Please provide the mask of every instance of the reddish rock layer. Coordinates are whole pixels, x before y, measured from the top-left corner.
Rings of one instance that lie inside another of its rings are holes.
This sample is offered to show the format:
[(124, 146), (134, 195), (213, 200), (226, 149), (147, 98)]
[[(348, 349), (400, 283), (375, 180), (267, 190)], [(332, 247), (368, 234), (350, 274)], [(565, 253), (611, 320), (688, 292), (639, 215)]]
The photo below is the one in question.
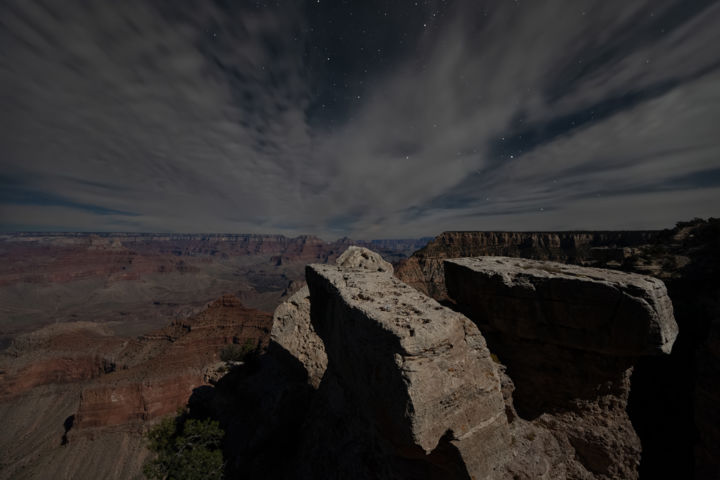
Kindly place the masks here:
[(272, 323), (270, 314), (246, 308), (233, 295), (226, 295), (210, 304), (202, 313), (191, 319), (175, 322), (164, 329), (141, 338), (131, 344), (118, 355), (118, 370), (98, 380), (83, 391), (76, 419), (77, 428), (124, 425), (139, 420), (146, 421), (175, 411), (186, 404), (194, 388), (207, 383), (203, 372), (207, 366), (219, 360), (219, 354), (223, 347), (231, 343), (242, 344), (248, 342), (261, 347), (266, 345)]

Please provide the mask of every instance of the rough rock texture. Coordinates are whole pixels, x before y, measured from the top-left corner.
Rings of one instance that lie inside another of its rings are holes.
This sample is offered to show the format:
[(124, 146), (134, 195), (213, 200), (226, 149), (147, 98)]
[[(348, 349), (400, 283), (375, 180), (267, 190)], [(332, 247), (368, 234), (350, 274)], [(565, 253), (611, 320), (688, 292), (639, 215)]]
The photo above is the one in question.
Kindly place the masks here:
[[(680, 331), (670, 356), (652, 356), (635, 359), (629, 403), (630, 418), (642, 441), (641, 478), (720, 478), (720, 422), (716, 421), (720, 416), (720, 344), (717, 340), (720, 330), (720, 218), (679, 222), (675, 228), (655, 232), (549, 232), (545, 237), (529, 232), (506, 234), (494, 232), (446, 232), (395, 268), (397, 277), (441, 301), (447, 300), (441, 259), (485, 255), (506, 255), (596, 266), (655, 276), (666, 283)], [(575, 238), (578, 243), (567, 241), (556, 250), (548, 249), (548, 244), (535, 240), (554, 237), (559, 238)], [(592, 238), (592, 244), (582, 246), (583, 238)]]
[(365, 248), (356, 246), (350, 246), (347, 250), (338, 257), (335, 264), (340, 267), (351, 268), (358, 268), (392, 274), (394, 269), (391, 264), (383, 259), (380, 255)]
[[(225, 426), (229, 477), (313, 479), (317, 478), (446, 479), (509, 479), (514, 451), (503, 398), (498, 364), (491, 359), (484, 340), (472, 322), (393, 278), (389, 270), (378, 271), (378, 262), (367, 262), (374, 254), (367, 252), (367, 256), (353, 255), (356, 261), (339, 266), (313, 265), (307, 269), (308, 293), (301, 292), (276, 310), (271, 342), (265, 355), (229, 373), (213, 387), (195, 393), (190, 405), (192, 414), (213, 416)], [(518, 443), (518, 447), (543, 448), (548, 437), (555, 449), (558, 443), (549, 435)], [(554, 474), (562, 469), (543, 462), (521, 471)], [(327, 353), (326, 369), (317, 361), (320, 344)]]
[(440, 301), (448, 298), (444, 283), (443, 260), (449, 258), (487, 256), (507, 256), (566, 262), (605, 267), (608, 262), (622, 262), (626, 255), (632, 255), (634, 246), (645, 244), (656, 236), (658, 232), (646, 231), (610, 231), (606, 232), (444, 232), (415, 253), (396, 268), (396, 276), (406, 283)]
[(474, 319), (482, 325), (519, 338), (618, 356), (635, 356), (647, 354), (670, 353), (678, 332), (671, 303), (664, 282), (651, 277), (602, 269), (505, 257), (480, 257), (445, 260), (447, 290), (451, 297), (470, 308)]
[(627, 413), (632, 367), (638, 355), (670, 353), (677, 331), (670, 302), (662, 282), (652, 278), (598, 269), (502, 257), (445, 260), (447, 294), (481, 327), (493, 352), (506, 367), (514, 386), (512, 410), (523, 421), (529, 420), (535, 428), (551, 432), (560, 447), (547, 461), (551, 464), (564, 464), (568, 478), (637, 479), (641, 446)]
[[(393, 474), (398, 474), (394, 467), (401, 463), (427, 463), (428, 470), (443, 470), (450, 452), (462, 460), (443, 473), (448, 477), (498, 478), (509, 453), (509, 434), (498, 374), (480, 333), (468, 319), (446, 308), (383, 272), (311, 264), (306, 273), (312, 301), (312, 321), (325, 344), (328, 357), (328, 373), (347, 402), (346, 415), (362, 422), (373, 440), (387, 449), (385, 461)], [(361, 478), (372, 472), (358, 473)]]
[[(327, 367), (327, 358), (323, 342), (317, 335), (310, 319), (310, 293), (308, 287), (304, 286), (276, 309), (273, 318), (273, 324), (271, 339), (301, 362), (307, 372), (309, 383), (318, 388)], [(383, 273), (389, 275), (393, 274), (393, 267), (378, 254), (366, 248), (351, 246), (337, 258), (336, 265), (343, 268), (354, 268)]]
[(280, 345), (301, 362), (307, 373), (308, 381), (314, 388), (318, 388), (327, 367), (327, 358), (322, 340), (318, 337), (310, 320), (310, 293), (308, 287), (304, 286), (276, 309), (273, 318), (273, 324), (271, 336), (271, 341)]

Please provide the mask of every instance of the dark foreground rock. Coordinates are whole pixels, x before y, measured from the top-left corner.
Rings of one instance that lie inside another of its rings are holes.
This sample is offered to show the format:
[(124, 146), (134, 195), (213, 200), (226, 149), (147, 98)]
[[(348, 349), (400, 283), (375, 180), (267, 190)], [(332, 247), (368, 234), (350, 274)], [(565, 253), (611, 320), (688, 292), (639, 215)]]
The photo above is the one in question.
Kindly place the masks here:
[(570, 478), (637, 478), (642, 448), (627, 413), (631, 373), (637, 356), (670, 353), (678, 331), (663, 281), (644, 276), (599, 269), (504, 257), (483, 257), (445, 260), (447, 294), (481, 327), (491, 349), (508, 368), (507, 372), (514, 385), (513, 406), (520, 417), (551, 433), (561, 446)]
[(449, 295), (458, 302), (468, 306), (473, 319), (487, 329), (501, 332), (509, 336), (616, 356), (632, 356), (669, 353), (678, 333), (671, 303), (664, 282), (651, 277), (602, 269), (506, 257), (480, 257), (445, 260), (446, 283)]
[[(377, 462), (389, 477), (403, 477), (406, 468), (423, 478), (499, 478), (501, 467), (506, 463), (510, 448), (510, 438), (497, 369), (477, 328), (465, 317), (448, 309), (385, 273), (312, 264), (307, 270), (312, 310), (312, 321), (326, 346), (328, 357), (328, 370), (323, 381), (333, 383), (319, 400), (319, 404), (331, 404), (336, 390), (343, 395), (346, 403), (339, 420), (343, 423), (362, 425), (362, 429), (352, 434), (364, 444), (378, 446)], [(374, 469), (353, 474), (352, 462), (347, 465), (336, 464), (346, 478), (368, 478), (379, 474)], [(320, 427), (324, 437), (343, 442), (345, 432)], [(317, 479), (335, 473), (324, 464), (320, 470), (308, 469)], [(327, 448), (314, 446), (307, 453), (316, 455)], [(343, 443), (329, 442), (330, 449)]]
[[(277, 309), (268, 354), (232, 371), (212, 389), (196, 392), (190, 411), (219, 418), (227, 431), (226, 452), (229, 478), (454, 479), (636, 479), (641, 446), (626, 413), (634, 355), (665, 352), (673, 346), (672, 312), (660, 284), (638, 277), (620, 275), (587, 285), (588, 278), (603, 272), (579, 269), (574, 275), (552, 272), (553, 263), (521, 282), (509, 275), (507, 264), (485, 274), (505, 276), (506, 282), (485, 291), (467, 287), (469, 313), (478, 297), (490, 303), (481, 315), (471, 320), (395, 279), (372, 252), (356, 250), (334, 265), (309, 265), (306, 270), (307, 285)], [(593, 320), (584, 326), (582, 315), (590, 313), (574, 307), (598, 294), (605, 300), (592, 308)], [(543, 300), (531, 297), (544, 291), (540, 279), (553, 285), (549, 310), (543, 310)], [(607, 306), (610, 293), (621, 296), (623, 308)], [(448, 285), (470, 285), (472, 281), (448, 277)], [(514, 293), (516, 289), (526, 289), (522, 303)], [(551, 339), (566, 326), (572, 333)], [(514, 323), (502, 323), (516, 314), (523, 317)], [(624, 341), (622, 328), (627, 328), (632, 341)], [(646, 309), (635, 310), (633, 302), (646, 304)]]
[(679, 222), (674, 228), (655, 232), (558, 232), (554, 233), (446, 232), (394, 268), (397, 277), (444, 303), (448, 301), (444, 278), (443, 259), (495, 255), (527, 258), (606, 268), (652, 276), (664, 281), (671, 299), (679, 333), (670, 355), (648, 356), (635, 359), (628, 408), (633, 425), (641, 439), (643, 451), (640, 468), (640, 478), (652, 479), (661, 478), (715, 479), (720, 477), (720, 405), (720, 270), (720, 218)]

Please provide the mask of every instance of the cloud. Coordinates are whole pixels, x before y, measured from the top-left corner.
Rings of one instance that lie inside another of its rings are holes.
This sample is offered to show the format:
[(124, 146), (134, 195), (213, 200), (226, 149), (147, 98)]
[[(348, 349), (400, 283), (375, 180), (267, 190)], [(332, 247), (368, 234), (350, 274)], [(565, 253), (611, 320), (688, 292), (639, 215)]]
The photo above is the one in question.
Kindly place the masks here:
[[(643, 228), (668, 226), (687, 217), (718, 214), (711, 205), (720, 205), (715, 184), (692, 185), (720, 166), (719, 146), (713, 126), (720, 113), (718, 70), (720, 55), (706, 46), (720, 43), (720, 5), (710, 2), (571, 2), (476, 2), (432, 3), (407, 17), (409, 37), (401, 34), (399, 21), (372, 33), (406, 41), (393, 43), (377, 57), (359, 55), (356, 61), (378, 60), (365, 80), (349, 79), (350, 88), (337, 87), (344, 104), (324, 114), (317, 100), (331, 97), (339, 73), (317, 65), (317, 16), (314, 3), (282, 2), (262, 8), (246, 3), (205, 2), (194, 9), (136, 1), (113, 3), (53, 3), (12, 1), (3, 6), (0, 61), (0, 142), (4, 152), (0, 164), (15, 193), (0, 197), (0, 218), (4, 229), (37, 228), (108, 230), (315, 233), (330, 237), (347, 234), (361, 238), (434, 234), (445, 229)], [(389, 13), (399, 19), (402, 13), (396, 5)], [(353, 41), (353, 49), (367, 44)]]

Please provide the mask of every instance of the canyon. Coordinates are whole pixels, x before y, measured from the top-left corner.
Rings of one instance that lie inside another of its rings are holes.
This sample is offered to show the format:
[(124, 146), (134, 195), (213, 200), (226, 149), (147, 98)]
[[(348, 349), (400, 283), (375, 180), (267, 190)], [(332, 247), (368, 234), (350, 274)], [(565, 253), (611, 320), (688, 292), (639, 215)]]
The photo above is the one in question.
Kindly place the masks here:
[[(353, 242), (348, 238), (329, 243), (310, 236), (291, 238), (269, 235), (50, 234), (10, 234), (0, 236), (0, 416), (6, 424), (0, 439), (0, 478), (46, 478), (51, 470), (63, 478), (137, 478), (147, 453), (142, 434), (154, 421), (185, 407), (193, 391), (222, 377), (231, 365), (218, 359), (224, 347), (231, 344), (244, 348), (248, 342), (258, 352), (265, 348), (272, 324), (270, 312), (280, 301), (302, 286), (305, 263), (332, 261)], [(392, 259), (403, 258), (417, 248), (419, 240), (384, 240), (370, 242)]]
[(647, 276), (547, 262), (533, 262), (503, 257), (451, 260), (464, 269), (445, 268), (448, 291), (459, 307), (450, 309), (393, 277), (391, 268), (377, 254), (359, 249), (349, 252), (335, 265), (310, 264), (306, 270), (307, 287), (297, 292), (276, 310), (268, 352), (254, 364), (217, 383), (191, 404), (191, 412), (219, 419), (227, 431), (226, 454), (229, 478), (242, 475), (252, 478), (484, 478), (489, 479), (544, 478), (637, 479), (642, 447), (627, 413), (633, 367), (643, 356), (668, 356), (677, 335), (672, 306), (663, 282)]
[(7, 346), (13, 336), (53, 323), (70, 322), (102, 322), (120, 336), (139, 335), (161, 327), (178, 318), (191, 316), (206, 304), (226, 293), (233, 294), (249, 307), (272, 312), (293, 282), (301, 280), (306, 263), (332, 261), (352, 243), (367, 246), (394, 260), (407, 257), (430, 239), (357, 241), (345, 238), (330, 242), (312, 236), (286, 237), (279, 235), (146, 234), (116, 233), (17, 233), (0, 235), (0, 348)]
[[(717, 478), (720, 348), (718, 323), (720, 220), (681, 222), (675, 229), (657, 232), (445, 232), (405, 259), (413, 241), (396, 243), (397, 250), (379, 255), (344, 238), (334, 243), (303, 239), (267, 240), (268, 236), (238, 236), (228, 245), (210, 235), (202, 248), (180, 235), (171, 242), (188, 242), (181, 268), (162, 262), (177, 255), (156, 245), (151, 249), (103, 237), (60, 235), (52, 242), (69, 243), (77, 261), (96, 242), (105, 260), (89, 258), (84, 270), (46, 262), (47, 271), (32, 274), (13, 256), (14, 268), (2, 267), (9, 285), (79, 285), (98, 274), (106, 285), (139, 281), (144, 288), (163, 276), (210, 275), (207, 264), (256, 286), (230, 289), (230, 275), (201, 294), (219, 293), (198, 306), (200, 294), (191, 295), (170, 306), (144, 300), (128, 310), (153, 304), (152, 320), (92, 321), (68, 302), (62, 322), (38, 322), (26, 330), (7, 327), (9, 345), (0, 352), (0, 415), (8, 426), (0, 440), (2, 478), (41, 478), (52, 470), (61, 478), (136, 478), (148, 454), (141, 435), (156, 420), (186, 406), (186, 416), (217, 419), (226, 433), (223, 449), (227, 478), (463, 478), (524, 479)], [(250, 340), (257, 353), (239, 365), (219, 361), (219, 353), (227, 344), (243, 345)], [(123, 278), (128, 265), (111, 261), (118, 244), (152, 260), (140, 261), (136, 277)], [(30, 245), (41, 264), (45, 246)], [(274, 316), (255, 308), (267, 301)], [(225, 254), (205, 246), (207, 242), (221, 244)], [(135, 334), (142, 324), (159, 326)], [(273, 287), (258, 297), (262, 284)]]

